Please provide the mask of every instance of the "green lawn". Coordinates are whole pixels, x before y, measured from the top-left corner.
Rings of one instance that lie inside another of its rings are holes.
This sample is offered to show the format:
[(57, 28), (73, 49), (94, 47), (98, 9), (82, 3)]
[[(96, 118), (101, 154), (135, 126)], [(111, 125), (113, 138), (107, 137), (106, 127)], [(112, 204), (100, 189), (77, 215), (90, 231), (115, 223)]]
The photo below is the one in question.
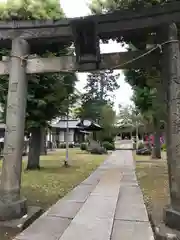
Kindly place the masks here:
[[(26, 161), (23, 162), (22, 187), (22, 193), (28, 200), (29, 205), (37, 206), (41, 206), (44, 210), (48, 208), (53, 204), (60, 198), (67, 194), (71, 190), (82, 181), (88, 177), (92, 171), (96, 169), (105, 159), (108, 155), (92, 155), (77, 149), (70, 149), (70, 161), (71, 167), (67, 168), (63, 167), (63, 162), (65, 158), (65, 150), (61, 150), (52, 152), (47, 155), (41, 157), (41, 167), (42, 167), (40, 171), (25, 171)], [(0, 229), (0, 240), (10, 240), (14, 236), (15, 232)]]
[(139, 183), (144, 196), (145, 203), (149, 214), (153, 215), (153, 217), (157, 222), (162, 221), (162, 212), (164, 207), (168, 204), (169, 200), (168, 174), (167, 170), (167, 166), (165, 154), (163, 154), (163, 158), (162, 160), (156, 159), (151, 159), (150, 157), (144, 156), (135, 156), (136, 164), (136, 172)]
[(162, 151), (161, 154), (161, 159), (153, 159), (152, 160), (151, 156), (136, 155), (136, 152), (135, 151), (133, 152), (134, 158), (137, 162), (142, 161), (153, 161), (154, 163), (154, 160), (157, 161), (162, 161), (162, 160), (166, 161), (166, 152)]

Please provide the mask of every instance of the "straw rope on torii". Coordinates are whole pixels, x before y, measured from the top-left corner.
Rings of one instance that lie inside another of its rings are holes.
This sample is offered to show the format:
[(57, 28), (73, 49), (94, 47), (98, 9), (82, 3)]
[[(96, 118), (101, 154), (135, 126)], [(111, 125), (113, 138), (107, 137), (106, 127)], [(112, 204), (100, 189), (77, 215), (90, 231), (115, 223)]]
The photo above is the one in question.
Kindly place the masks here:
[[(12, 58), (16, 58), (20, 59), (22, 65), (26, 61), (26, 73), (29, 74), (39, 73), (52, 72), (82, 72), (93, 71), (95, 66), (93, 63), (87, 63), (82, 66), (76, 63), (76, 57), (72, 56), (53, 57), (47, 58), (37, 58), (39, 57), (34, 58), (30, 57), (30, 59), (28, 55), (22, 56), (18, 56), (12, 55), (6, 59), (9, 59), (5, 61), (0, 61), (0, 75), (9, 74), (9, 61)], [(132, 69), (147, 68), (155, 66), (159, 63), (160, 55), (162, 52), (162, 47), (166, 44), (174, 42), (174, 40), (166, 41), (162, 43), (156, 45), (150, 49), (146, 51), (137, 51), (123, 52), (115, 53), (101, 54), (101, 62), (97, 70), (102, 70), (109, 69), (113, 70), (120, 69), (134, 68)], [(158, 48), (159, 52), (154, 53)], [(176, 42), (179, 40), (175, 41)]]

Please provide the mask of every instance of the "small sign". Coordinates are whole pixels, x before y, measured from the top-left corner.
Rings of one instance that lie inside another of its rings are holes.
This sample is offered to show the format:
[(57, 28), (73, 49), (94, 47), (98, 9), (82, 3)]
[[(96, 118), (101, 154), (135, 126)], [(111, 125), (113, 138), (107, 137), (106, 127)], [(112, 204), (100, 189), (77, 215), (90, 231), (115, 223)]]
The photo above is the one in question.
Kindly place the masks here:
[(100, 62), (100, 54), (99, 37), (97, 36), (96, 27), (96, 23), (91, 20), (80, 19), (76, 20), (73, 20), (71, 23), (73, 32), (75, 49), (76, 55), (76, 59), (77, 63), (81, 64), (86, 63), (96, 63)]

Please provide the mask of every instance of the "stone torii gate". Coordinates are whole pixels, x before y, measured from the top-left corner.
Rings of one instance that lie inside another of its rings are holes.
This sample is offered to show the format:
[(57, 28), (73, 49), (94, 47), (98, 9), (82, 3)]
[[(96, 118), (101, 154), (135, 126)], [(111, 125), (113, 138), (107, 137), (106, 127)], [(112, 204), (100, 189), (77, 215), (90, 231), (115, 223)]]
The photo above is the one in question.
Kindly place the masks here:
[[(65, 19), (57, 21), (20, 21), (0, 22), (0, 47), (11, 49), (11, 56), (7, 59), (0, 62), (0, 75), (9, 74), (9, 85), (6, 116), (6, 125), (4, 155), (0, 187), (0, 221), (9, 220), (22, 217), (27, 212), (26, 199), (22, 198), (20, 194), (22, 161), (22, 154), (27, 91), (27, 84), (26, 74), (51, 72), (84, 71), (100, 70), (112, 68), (132, 68), (136, 69), (156, 66), (161, 63), (167, 65), (162, 65), (164, 86), (169, 104), (167, 104), (168, 119), (167, 120), (167, 127), (169, 135), (167, 150), (168, 154), (168, 162), (171, 202), (170, 207), (166, 210), (165, 221), (169, 226), (179, 228), (180, 212), (180, 144), (179, 123), (180, 105), (179, 100), (180, 68), (180, 53), (177, 33), (176, 24), (180, 22), (180, 4), (179, 2), (165, 4), (160, 7), (154, 7), (137, 12), (133, 11), (118, 11), (108, 14), (92, 16), (76, 19)], [(152, 33), (160, 33), (161, 39), (153, 36), (153, 43), (160, 44), (150, 51), (141, 52), (137, 51), (133, 52), (106, 54), (100, 54), (99, 47), (99, 39), (108, 39), (122, 36), (134, 33), (145, 29)], [(76, 56), (67, 56), (47, 58), (37, 58), (27, 57), (32, 54), (37, 53), (43, 49), (51, 49), (59, 44), (67, 44), (75, 42)], [(162, 52), (157, 50), (160, 45)], [(165, 29), (162, 34), (162, 28)]]

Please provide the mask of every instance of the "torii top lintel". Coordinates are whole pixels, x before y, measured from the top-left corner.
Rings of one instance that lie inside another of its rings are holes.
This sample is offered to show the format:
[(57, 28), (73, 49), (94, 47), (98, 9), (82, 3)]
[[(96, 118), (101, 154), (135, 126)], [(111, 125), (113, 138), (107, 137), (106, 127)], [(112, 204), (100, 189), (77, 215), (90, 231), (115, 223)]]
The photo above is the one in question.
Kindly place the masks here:
[(30, 43), (37, 45), (40, 43), (46, 44), (54, 42), (58, 42), (67, 43), (73, 41), (73, 34), (72, 27), (71, 23), (76, 20), (85, 21), (95, 21), (97, 28), (97, 34), (100, 38), (104, 38), (109, 39), (112, 37), (119, 36), (124, 33), (128, 31), (132, 31), (140, 29), (148, 28), (153, 29), (161, 25), (173, 22), (180, 22), (180, 2), (176, 1), (178, 2), (173, 2), (162, 5), (144, 9), (140, 11), (124, 10), (118, 10), (114, 12), (106, 14), (96, 15), (78, 18), (71, 19), (51, 20), (41, 20), (33, 21), (29, 20), (25, 21), (0, 21), (0, 46), (10, 47), (10, 40), (16, 37), (21, 37), (28, 40)]

